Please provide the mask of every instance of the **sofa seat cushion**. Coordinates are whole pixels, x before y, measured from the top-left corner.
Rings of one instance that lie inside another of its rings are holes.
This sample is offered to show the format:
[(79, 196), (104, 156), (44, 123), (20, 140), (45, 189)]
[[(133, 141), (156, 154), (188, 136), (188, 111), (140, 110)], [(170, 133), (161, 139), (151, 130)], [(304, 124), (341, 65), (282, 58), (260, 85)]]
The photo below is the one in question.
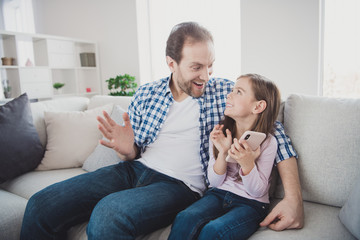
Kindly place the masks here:
[[(286, 240), (290, 239), (294, 240), (313, 239), (332, 239), (353, 240), (357, 240), (351, 234), (340, 222), (338, 215), (341, 208), (308, 202), (304, 202), (305, 222), (304, 228), (299, 230), (287, 230), (279, 232), (271, 230), (265, 227), (260, 229), (249, 238), (251, 240)], [(140, 237), (136, 240), (166, 240), (171, 230), (171, 226), (159, 230), (145, 236)], [(276, 199), (271, 201), (271, 207), (275, 206), (280, 200)]]
[(0, 187), (8, 191), (24, 198), (29, 199), (32, 195), (50, 185), (67, 179), (87, 172), (80, 168), (73, 168), (71, 169), (66, 169), (43, 171), (33, 171), (22, 175), (12, 180), (6, 182), (0, 185)]
[[(79, 224), (71, 228), (68, 232), (67, 240), (87, 240), (86, 228), (88, 223), (86, 221), (85, 223)], [(140, 236), (135, 239), (137, 240), (167, 240), (170, 233), (171, 228), (171, 224), (170, 226), (157, 230), (150, 234)]]
[[(305, 225), (303, 229), (291, 230), (286, 230), (278, 232), (269, 229), (265, 227), (261, 228), (248, 239), (253, 240), (286, 240), (290, 239), (294, 240), (313, 239), (330, 239), (353, 240), (357, 240), (340, 222), (338, 215), (341, 208), (308, 202), (304, 202), (305, 220)], [(169, 226), (153, 232), (153, 233), (136, 238), (136, 240), (166, 240), (170, 234), (171, 226)], [(71, 240), (79, 239), (86, 240), (86, 224), (81, 224), (71, 229), (69, 235)], [(271, 201), (271, 206), (276, 206), (274, 205), (280, 201), (278, 199)]]
[(0, 208), (0, 239), (20, 239), (20, 233), (22, 222), (22, 220), (27, 202), (27, 200), (21, 197), (11, 193), (5, 191), (0, 189), (0, 203), (1, 201)]
[[(271, 230), (267, 228), (261, 228), (250, 237), (250, 240), (265, 240), (269, 239), (274, 240), (286, 240), (290, 239), (294, 240), (313, 239), (331, 239), (352, 240), (356, 240), (352, 234), (342, 225), (338, 217), (339, 212), (341, 208), (314, 203), (304, 201), (305, 226), (301, 229), (286, 230), (278, 232)], [(280, 200), (276, 200), (271, 202), (271, 206), (273, 206)]]

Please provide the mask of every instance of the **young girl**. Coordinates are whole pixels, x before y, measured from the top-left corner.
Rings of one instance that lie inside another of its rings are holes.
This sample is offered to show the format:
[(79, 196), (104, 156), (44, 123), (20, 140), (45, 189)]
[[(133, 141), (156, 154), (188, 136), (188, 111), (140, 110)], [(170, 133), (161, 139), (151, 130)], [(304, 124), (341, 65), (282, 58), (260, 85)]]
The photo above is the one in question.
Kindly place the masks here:
[[(232, 91), (227, 98), (226, 108), (224, 113), (225, 117), (220, 125), (216, 125), (210, 135), (210, 159), (208, 169), (208, 176), (210, 183), (210, 188), (202, 198), (186, 209), (178, 214), (173, 224), (169, 239), (202, 239), (206, 240), (215, 239), (248, 239), (258, 228), (260, 223), (266, 216), (269, 204), (269, 180), (277, 149), (277, 142), (274, 136), (272, 135), (275, 121), (280, 107), (280, 94), (275, 84), (261, 76), (256, 74), (247, 74), (239, 77)], [(260, 147), (253, 151), (243, 139), (239, 144), (239, 139), (246, 130), (262, 132), (268, 135)], [(225, 161), (228, 156), (236, 163)]]

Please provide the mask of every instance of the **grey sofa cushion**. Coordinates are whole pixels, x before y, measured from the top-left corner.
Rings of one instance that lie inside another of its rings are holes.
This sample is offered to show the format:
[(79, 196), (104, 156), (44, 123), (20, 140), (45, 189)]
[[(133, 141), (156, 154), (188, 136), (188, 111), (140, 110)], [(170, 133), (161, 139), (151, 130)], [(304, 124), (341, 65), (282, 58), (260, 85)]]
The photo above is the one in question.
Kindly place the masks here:
[[(305, 226), (301, 229), (297, 229), (281, 231), (274, 231), (265, 227), (261, 228), (250, 237), (249, 240), (289, 240), (320, 239), (329, 240), (327, 239), (356, 240), (351, 234), (341, 223), (337, 216), (341, 208), (328, 206), (325, 205), (307, 202), (304, 202)], [(278, 201), (272, 201), (271, 206), (275, 205)]]
[[(342, 207), (350, 193), (352, 184), (358, 175), (360, 164), (359, 158), (360, 154), (360, 124), (358, 124), (360, 117), (360, 99), (337, 99), (299, 95), (294, 94), (289, 97), (286, 102), (284, 112), (284, 119), (285, 131), (290, 137), (299, 156), (298, 163), (303, 195), (304, 200)], [(276, 194), (280, 197), (284, 194)]]
[(354, 187), (352, 190), (348, 200), (342, 208), (339, 215), (341, 221), (345, 226), (353, 235), (359, 239), (360, 239), (360, 186), (360, 176), (357, 181), (354, 183)]
[(27, 200), (23, 198), (13, 194), (0, 189), (0, 197), (1, 201), (0, 208), (0, 239), (12, 240), (16, 240), (20, 238), (20, 233), (22, 222), (23, 217), (27, 202)]
[[(121, 160), (118, 155), (114, 150), (103, 145), (99, 143), (94, 150), (85, 161), (82, 168), (87, 171), (89, 172), (94, 171), (102, 167), (103, 167), (115, 164), (121, 161)], [(114, 105), (111, 115), (111, 117), (117, 124), (121, 125), (123, 124), (123, 120), (122, 116), (125, 111), (119, 106), (118, 105)], [(103, 137), (103, 139), (105, 139), (106, 140), (107, 139)]]
[[(248, 239), (253, 240), (286, 240), (290, 239), (294, 240), (313, 239), (331, 239), (352, 240), (356, 240), (346, 228), (341, 224), (339, 219), (337, 216), (341, 208), (322, 205), (314, 203), (304, 202), (305, 220), (305, 226), (303, 229), (297, 230), (274, 231), (267, 228), (261, 228)], [(166, 240), (168, 237), (171, 230), (171, 225), (158, 230), (150, 234), (137, 237), (136, 240)], [(71, 240), (80, 239), (86, 239), (86, 223), (77, 226), (70, 230), (69, 236)], [(271, 205), (275, 205), (280, 200), (274, 200)]]
[(34, 126), (30, 106), (26, 92), (20, 96), (0, 107), (0, 166), (0, 183), (13, 178), (36, 168), (40, 162), (44, 154), (44, 149), (40, 142), (38, 134)]

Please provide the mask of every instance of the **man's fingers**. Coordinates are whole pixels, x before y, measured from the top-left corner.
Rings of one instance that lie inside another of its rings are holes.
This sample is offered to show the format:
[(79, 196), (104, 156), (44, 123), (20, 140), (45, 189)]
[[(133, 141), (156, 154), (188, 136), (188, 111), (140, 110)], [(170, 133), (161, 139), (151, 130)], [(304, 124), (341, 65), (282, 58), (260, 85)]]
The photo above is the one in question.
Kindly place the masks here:
[(103, 125), (99, 124), (98, 127), (98, 128), (104, 137), (110, 140), (112, 137), (110, 133), (108, 133), (110, 132), (106, 130)]
[(264, 227), (269, 225), (277, 218), (277, 214), (272, 211), (272, 212), (269, 213), (266, 217), (260, 224), (260, 226)]
[(277, 221), (273, 223), (271, 223), (268, 227), (273, 230), (277, 231), (281, 231), (285, 229), (286, 229), (286, 228), (288, 225), (289, 224), (284, 221), (278, 220), (280, 221)]
[(110, 126), (115, 126), (116, 124), (116, 123), (110, 116), (106, 111), (103, 111), (103, 114), (106, 120)]
[(100, 141), (99, 139), (100, 144), (101, 144), (109, 148), (112, 148), (112, 144), (109, 142), (101, 139)]
[(101, 126), (102, 126), (107, 130), (105, 131), (111, 132), (112, 128), (111, 127), (105, 119), (100, 116), (97, 116), (97, 119)]
[(285, 218), (279, 218), (279, 217), (278, 213), (271, 211), (268, 215), (260, 224), (261, 227), (265, 227), (266, 226), (271, 229), (275, 231), (281, 231), (287, 228), (289, 224), (286, 220)]
[(123, 119), (125, 127), (129, 127), (130, 126), (131, 127), (130, 119), (128, 114), (125, 112), (123, 115)]

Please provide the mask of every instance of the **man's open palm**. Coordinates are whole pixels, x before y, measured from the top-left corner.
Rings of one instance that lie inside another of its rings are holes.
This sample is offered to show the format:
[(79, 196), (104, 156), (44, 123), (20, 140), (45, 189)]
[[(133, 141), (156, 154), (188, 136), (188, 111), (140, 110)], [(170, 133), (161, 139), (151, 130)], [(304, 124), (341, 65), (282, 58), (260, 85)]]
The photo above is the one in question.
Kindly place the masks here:
[(99, 123), (98, 127), (104, 137), (108, 139), (108, 141), (102, 139), (100, 142), (103, 145), (113, 149), (117, 152), (123, 155), (128, 155), (133, 151), (134, 139), (134, 135), (133, 131), (128, 114), (126, 113), (123, 114), (124, 126), (118, 125), (105, 111), (103, 112), (104, 118), (98, 115), (97, 119)]

